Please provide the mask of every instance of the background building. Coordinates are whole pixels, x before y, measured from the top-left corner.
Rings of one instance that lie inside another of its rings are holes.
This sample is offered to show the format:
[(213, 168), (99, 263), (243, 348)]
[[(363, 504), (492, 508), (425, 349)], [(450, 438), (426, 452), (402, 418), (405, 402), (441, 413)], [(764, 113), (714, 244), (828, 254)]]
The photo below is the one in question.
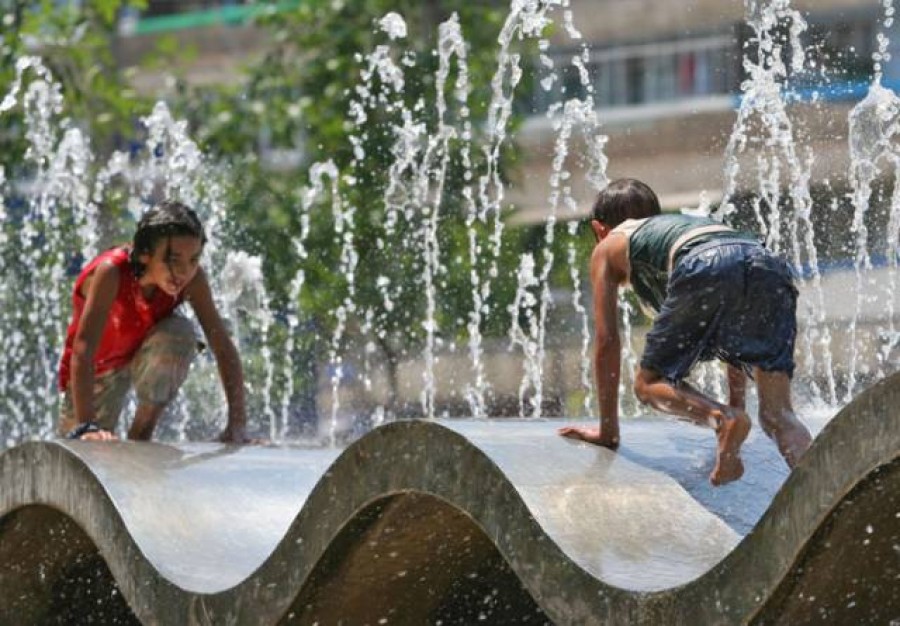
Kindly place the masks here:
[[(265, 5), (240, 0), (226, 1), (202, 1), (150, 0), (146, 9), (139, 11), (132, 9), (123, 13), (119, 27), (121, 38), (120, 59), (123, 66), (137, 66), (133, 80), (138, 90), (153, 94), (163, 93), (172, 86), (166, 80), (169, 73), (176, 71), (193, 84), (231, 83), (240, 79), (240, 67), (258, 58), (265, 50), (265, 33), (253, 25), (253, 18), (265, 10), (278, 10)], [(163, 38), (182, 54), (176, 67), (138, 67), (141, 60), (158, 48)]]
[[(713, 204), (722, 197), (724, 151), (734, 123), (743, 78), (742, 59), (749, 34), (742, 0), (572, 0), (573, 21), (583, 40), (568, 39), (561, 27), (548, 52), (561, 76), (548, 91), (536, 79), (532, 94), (523, 94), (520, 108), (529, 116), (517, 138), (525, 153), (524, 166), (510, 188), (509, 199), (519, 207), (518, 221), (539, 222), (545, 215), (555, 134), (545, 113), (552, 102), (585, 94), (572, 58), (588, 46), (587, 66), (604, 132), (610, 136), (606, 149), (611, 177), (627, 175), (644, 179), (657, 190), (666, 209), (698, 205), (702, 194)], [(798, 100), (790, 109), (796, 133), (816, 154), (811, 181), (844, 179), (848, 167), (847, 114), (869, 85), (883, 8), (877, 0), (796, 0), (791, 4), (803, 13), (810, 27), (804, 37), (808, 55), (816, 61), (817, 70), (792, 79)], [(120, 24), (122, 65), (134, 65), (165, 38), (185, 53), (176, 68), (138, 68), (134, 73), (135, 86), (146, 93), (166, 93), (168, 73), (174, 69), (193, 84), (238, 81), (238, 68), (265, 53), (265, 35), (252, 21), (262, 11), (275, 11), (297, 2), (264, 5), (236, 0), (232, 2), (151, 0), (144, 11), (124, 14)], [(885, 68), (885, 82), (890, 86), (900, 79), (900, 53)], [(593, 192), (575, 179), (573, 192), (586, 212)]]
[[(573, 3), (574, 21), (590, 51), (587, 66), (594, 86), (599, 118), (608, 137), (609, 177), (632, 176), (645, 180), (660, 193), (664, 208), (697, 206), (703, 192), (711, 203), (720, 199), (723, 186), (724, 153), (734, 122), (744, 76), (742, 61), (750, 29), (746, 26), (744, 3), (738, 0), (604, 0), (577, 0)], [(809, 27), (804, 36), (808, 56), (815, 61), (817, 70), (791, 78), (798, 101), (789, 107), (796, 137), (815, 154), (811, 183), (845, 179), (848, 166), (847, 117), (854, 104), (865, 95), (872, 76), (874, 52), (883, 17), (881, 3), (870, 0), (795, 0), (792, 5), (803, 12)], [(553, 137), (547, 118), (539, 113), (560, 95), (535, 90), (534, 113), (520, 138), (529, 157), (518, 190), (512, 196), (530, 220), (542, 215), (541, 200), (548, 196), (540, 184), (548, 179)], [(561, 38), (551, 50), (559, 66), (570, 68), (555, 89), (582, 96), (584, 90), (569, 60), (581, 51), (582, 42)], [(896, 85), (900, 74), (897, 53), (885, 68), (885, 85)], [(590, 190), (576, 190), (587, 211)]]

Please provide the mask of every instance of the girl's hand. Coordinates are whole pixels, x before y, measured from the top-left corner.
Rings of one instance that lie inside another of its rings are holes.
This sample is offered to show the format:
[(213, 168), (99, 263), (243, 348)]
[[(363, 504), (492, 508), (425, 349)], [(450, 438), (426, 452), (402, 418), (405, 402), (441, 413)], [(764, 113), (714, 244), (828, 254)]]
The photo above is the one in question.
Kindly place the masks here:
[(65, 436), (70, 440), (83, 440), (106, 441), (118, 440), (118, 438), (114, 433), (100, 426), (92, 420), (81, 422)]
[(115, 441), (119, 439), (115, 433), (105, 430), (100, 430), (95, 432), (88, 432), (82, 435), (79, 439), (83, 441)]

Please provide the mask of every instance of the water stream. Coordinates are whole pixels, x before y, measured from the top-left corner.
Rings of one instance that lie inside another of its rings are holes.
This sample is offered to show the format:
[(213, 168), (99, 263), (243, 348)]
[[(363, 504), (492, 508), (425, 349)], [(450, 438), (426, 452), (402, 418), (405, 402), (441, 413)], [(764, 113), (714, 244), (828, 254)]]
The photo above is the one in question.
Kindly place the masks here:
[[(0, 104), (0, 116), (16, 107), (24, 112), (31, 178), (13, 182), (0, 170), (0, 199), (25, 198), (24, 205), (0, 204), (0, 275), (0, 329), (5, 355), (0, 364), (0, 413), (8, 417), (4, 443), (52, 435), (56, 412), (56, 367), (68, 317), (74, 249), (88, 259), (99, 250), (97, 215), (112, 188), (124, 190), (125, 206), (134, 220), (160, 196), (176, 197), (199, 209), (210, 237), (205, 263), (221, 308), (243, 353), (260, 355), (248, 382), (252, 395), (260, 399), (252, 426), (275, 441), (287, 437), (295, 391), (296, 349), (304, 332), (302, 302), (309, 281), (311, 217), (327, 206), (339, 255), (336, 268), (339, 300), (327, 346), (329, 406), (328, 439), (337, 442), (343, 413), (342, 394), (350, 361), (362, 361), (362, 381), (370, 393), (378, 371), (376, 344), (389, 334), (388, 318), (412, 289), (423, 303), (421, 352), (404, 356), (421, 374), (419, 414), (432, 418), (439, 412), (441, 359), (455, 350), (457, 340), (466, 346), (470, 370), (453, 380), (473, 417), (489, 416), (493, 374), (486, 362), (485, 322), (494, 308), (497, 280), (517, 280), (507, 344), (509, 353), (523, 365), (518, 394), (520, 415), (540, 417), (543, 411), (552, 310), (568, 306), (576, 318), (581, 414), (596, 413), (590, 360), (591, 320), (585, 268), (577, 266), (574, 243), (557, 259), (550, 248), (561, 232), (573, 238), (591, 198), (577, 197), (576, 178), (593, 194), (607, 184), (603, 111), (597, 108), (586, 43), (570, 58), (585, 97), (562, 97), (547, 112), (555, 137), (542, 251), (521, 253), (516, 277), (498, 275), (508, 205), (500, 158), (510, 137), (513, 107), (523, 76), (525, 51), (532, 50), (543, 75), (540, 87), (549, 93), (560, 79), (545, 29), (557, 18), (572, 41), (582, 38), (568, 0), (513, 0), (498, 39), (497, 62), (483, 137), (472, 125), (466, 37), (455, 15), (438, 27), (434, 102), (404, 100), (405, 71), (419, 62), (403, 45), (409, 34), (403, 16), (391, 12), (377, 23), (387, 42), (359, 55), (359, 80), (347, 115), (353, 159), (346, 172), (330, 161), (311, 165), (298, 179), (299, 232), (291, 243), (299, 266), (290, 284), (288, 306), (276, 309), (266, 292), (259, 258), (220, 244), (229, 216), (223, 198), (228, 176), (201, 153), (186, 127), (160, 101), (142, 121), (148, 149), (136, 157), (114, 152), (105, 163), (97, 163), (89, 141), (65, 115), (65, 103), (53, 76), (36, 57), (18, 59), (16, 79)], [(814, 154), (795, 135), (787, 93), (794, 77), (808, 70), (803, 42), (807, 22), (788, 0), (745, 1), (753, 45), (747, 48), (740, 102), (724, 158), (725, 198), (714, 214), (727, 221), (735, 218), (745, 197), (766, 244), (791, 258), (813, 303), (799, 312), (804, 370), (799, 376), (817, 401), (835, 405), (851, 396), (860, 384), (858, 321), (867, 307), (866, 286), (873, 270), (866, 216), (872, 202), (872, 187), (886, 165), (895, 181), (900, 168), (897, 144), (900, 102), (881, 82), (880, 63), (890, 58), (887, 34), (879, 33), (876, 72), (869, 93), (849, 115), (856, 312), (848, 329), (850, 352), (846, 359), (835, 352), (815, 234), (810, 180)], [(366, 121), (378, 112), (390, 113), (391, 162), (385, 173), (383, 225), (374, 241), (360, 241), (357, 235), (358, 208), (344, 192), (371, 163), (364, 147)], [(224, 423), (225, 409), (210, 359), (200, 362), (179, 403), (178, 437), (188, 437), (201, 423)], [(895, 349), (900, 341), (893, 308), (900, 240), (900, 186), (896, 186), (890, 202), (886, 241), (888, 310), (880, 336), (878, 377), (897, 369)], [(365, 308), (357, 303), (357, 269), (360, 245), (415, 253), (416, 275), (403, 278), (385, 268), (376, 282), (382, 305)], [(467, 263), (471, 303), (462, 340), (443, 337), (438, 310), (448, 263)], [(450, 162), (461, 163), (465, 183), (460, 193), (467, 235), (465, 260), (445, 258), (441, 230)], [(622, 299), (623, 389), (628, 388), (635, 365), (630, 304)], [(557, 263), (568, 265), (567, 297), (556, 299), (549, 282)], [(698, 375), (703, 386), (723, 394), (721, 370), (706, 367)], [(370, 408), (375, 422), (389, 417), (389, 407), (377, 403)], [(893, 23), (893, 2), (883, 0), (885, 32)], [(361, 355), (353, 351), (355, 333), (363, 337)], [(838, 377), (846, 377), (845, 396), (840, 399)]]

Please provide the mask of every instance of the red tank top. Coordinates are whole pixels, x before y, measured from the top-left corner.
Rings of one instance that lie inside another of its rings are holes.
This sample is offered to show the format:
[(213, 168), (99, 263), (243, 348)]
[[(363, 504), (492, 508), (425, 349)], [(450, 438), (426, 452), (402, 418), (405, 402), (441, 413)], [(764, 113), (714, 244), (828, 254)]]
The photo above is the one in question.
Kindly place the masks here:
[(123, 367), (130, 361), (153, 326), (160, 320), (171, 314), (182, 301), (182, 296), (172, 297), (158, 288), (149, 300), (143, 296), (129, 259), (129, 249), (120, 247), (105, 251), (92, 260), (79, 274), (73, 290), (73, 316), (68, 328), (65, 345), (59, 368), (59, 388), (64, 391), (70, 381), (70, 368), (74, 339), (79, 326), (86, 298), (82, 291), (83, 282), (101, 262), (110, 262), (119, 269), (119, 286), (94, 357), (95, 375)]

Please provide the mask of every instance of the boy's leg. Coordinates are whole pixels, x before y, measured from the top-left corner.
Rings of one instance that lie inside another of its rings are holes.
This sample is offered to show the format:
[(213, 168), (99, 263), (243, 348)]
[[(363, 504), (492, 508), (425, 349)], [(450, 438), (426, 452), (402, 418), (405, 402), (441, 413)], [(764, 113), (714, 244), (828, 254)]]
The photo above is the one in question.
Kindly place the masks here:
[[(96, 423), (103, 428), (111, 432), (115, 432), (119, 417), (126, 401), (127, 395), (131, 385), (129, 367), (123, 367), (117, 370), (106, 372), (95, 377), (93, 392), (94, 409), (96, 417)], [(60, 417), (58, 425), (58, 435), (64, 437), (78, 425), (75, 415), (70, 385), (63, 393), (60, 410)]]
[(173, 314), (159, 322), (150, 332), (132, 361), (132, 374), (138, 405), (134, 420), (128, 432), (128, 439), (149, 440), (160, 417), (168, 404), (173, 400), (186, 377), (191, 363), (197, 352), (197, 339), (192, 323), (181, 315)]
[(745, 412), (740, 409), (721, 404), (705, 396), (684, 381), (674, 385), (654, 371), (641, 367), (636, 377), (635, 392), (640, 401), (649, 404), (658, 410), (683, 417), (699, 425), (711, 427), (715, 430), (718, 442), (716, 464), (709, 478), (714, 485), (720, 485), (739, 479), (745, 471), (740, 456), (740, 448), (750, 431), (750, 421)]
[(793, 409), (791, 399), (790, 379), (786, 372), (767, 372), (755, 367), (755, 377), (757, 381), (759, 400), (759, 421), (765, 433), (776, 442), (779, 450), (789, 467), (793, 468), (811, 444), (811, 436), (807, 428), (796, 416)]
[(750, 429), (750, 422), (744, 410), (715, 402), (684, 382), (684, 378), (697, 361), (713, 356), (719, 330), (732, 305), (742, 294), (744, 243), (718, 243), (699, 247), (691, 251), (677, 264), (670, 277), (665, 300), (648, 333), (635, 384), (635, 392), (639, 399), (661, 411), (681, 416), (695, 423), (714, 428), (718, 440), (716, 465), (709, 478), (717, 486), (738, 479), (744, 472), (739, 450)]

